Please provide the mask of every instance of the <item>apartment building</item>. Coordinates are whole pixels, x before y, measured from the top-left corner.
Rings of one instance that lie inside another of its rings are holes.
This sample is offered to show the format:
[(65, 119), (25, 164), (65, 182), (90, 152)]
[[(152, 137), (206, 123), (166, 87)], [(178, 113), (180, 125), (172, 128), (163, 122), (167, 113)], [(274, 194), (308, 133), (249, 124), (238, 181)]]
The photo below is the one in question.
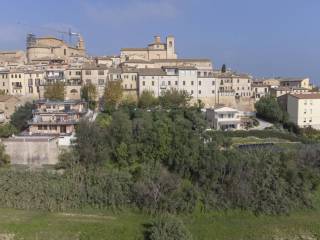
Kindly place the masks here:
[(252, 90), (252, 96), (257, 100), (258, 100), (262, 97), (269, 95), (270, 85), (268, 85), (258, 82), (252, 82), (251, 86)]
[(162, 67), (164, 68), (144, 69), (139, 69), (138, 92), (140, 96), (144, 91), (149, 91), (153, 93), (156, 97), (160, 96), (164, 92), (171, 89), (175, 89), (181, 91), (186, 91), (192, 96), (195, 101), (199, 99), (204, 101), (215, 96), (216, 91), (217, 87), (214, 79), (211, 74), (206, 74), (205, 76), (198, 72), (197, 68), (193, 67)]
[(275, 88), (270, 88), (270, 95), (277, 98), (286, 94), (295, 94), (306, 93), (310, 91), (310, 89), (298, 87), (279, 87)]
[(278, 81), (279, 79), (280, 86), (284, 87), (297, 88), (301, 88), (312, 89), (312, 85), (311, 87), (309, 78), (277, 78)]
[(39, 100), (35, 102), (35, 109), (33, 112), (33, 119), (28, 122), (29, 126), (29, 135), (58, 135), (62, 136), (66, 135), (70, 135), (75, 132), (75, 127), (79, 122), (82, 117), (86, 114), (87, 110), (86, 103), (79, 100), (59, 101)]
[(287, 101), (287, 111), (289, 115), (289, 120), (294, 123), (303, 128), (306, 127), (311, 127), (316, 129), (320, 129), (320, 93), (306, 93), (304, 94), (289, 94)]
[(252, 78), (250, 75), (246, 74), (240, 74), (232, 72), (228, 72), (224, 73), (218, 72), (220, 73), (216, 73), (214, 77), (219, 81), (219, 94), (223, 96), (234, 96), (239, 98), (242, 97), (248, 97), (248, 98), (252, 96), (251, 83), (252, 85)]
[(98, 95), (97, 97), (102, 97), (104, 93), (106, 84), (107, 82), (109, 72), (109, 68), (105, 65), (87, 64), (82, 67), (82, 83), (83, 85), (91, 83), (92, 84), (96, 86)]

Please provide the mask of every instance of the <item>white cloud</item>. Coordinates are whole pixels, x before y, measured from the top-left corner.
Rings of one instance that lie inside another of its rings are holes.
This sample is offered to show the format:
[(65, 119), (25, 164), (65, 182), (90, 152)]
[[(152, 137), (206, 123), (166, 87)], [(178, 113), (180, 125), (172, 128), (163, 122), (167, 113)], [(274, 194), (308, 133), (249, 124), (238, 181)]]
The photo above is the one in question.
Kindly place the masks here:
[(136, 23), (146, 21), (155, 20), (160, 21), (174, 18), (178, 15), (178, 10), (176, 6), (176, 0), (130, 0), (125, 4), (121, 4), (116, 6), (112, 6), (103, 4), (94, 3), (87, 1), (83, 1), (82, 5), (87, 16), (97, 22), (106, 23), (111, 25), (115, 25), (123, 23)]

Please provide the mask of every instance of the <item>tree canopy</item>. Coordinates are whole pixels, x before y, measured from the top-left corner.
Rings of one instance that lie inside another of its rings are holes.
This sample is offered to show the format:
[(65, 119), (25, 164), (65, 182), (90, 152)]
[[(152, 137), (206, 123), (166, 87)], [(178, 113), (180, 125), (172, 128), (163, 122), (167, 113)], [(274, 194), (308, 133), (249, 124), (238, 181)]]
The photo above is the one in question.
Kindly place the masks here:
[(138, 106), (141, 108), (151, 108), (157, 106), (159, 102), (158, 103), (158, 99), (154, 96), (153, 92), (149, 91), (143, 91), (141, 95), (139, 97)]
[(49, 85), (45, 87), (44, 98), (51, 100), (64, 100), (64, 83), (60, 82)]
[(259, 101), (255, 103), (255, 108), (257, 112), (257, 116), (271, 122), (285, 122), (287, 118), (287, 114), (282, 109), (276, 99), (276, 98), (269, 96), (264, 96), (266, 97), (262, 97)]
[(28, 128), (28, 121), (31, 120), (33, 115), (32, 116), (33, 104), (28, 102), (25, 105), (18, 107), (14, 113), (12, 114), (10, 122), (17, 130), (22, 131)]
[(90, 109), (94, 109), (96, 108), (97, 100), (97, 90), (95, 85), (91, 83), (89, 83), (85, 85), (81, 88), (81, 98), (83, 98), (88, 104)]
[(162, 107), (167, 108), (179, 108), (188, 106), (189, 103), (192, 97), (191, 96), (187, 91), (182, 90), (180, 91), (175, 89), (171, 89), (164, 92), (163, 92), (159, 98), (159, 102)]
[(106, 85), (104, 96), (104, 106), (106, 111), (109, 111), (117, 108), (122, 100), (123, 94), (122, 82), (120, 81), (108, 81)]
[(226, 68), (226, 64), (223, 64), (221, 68), (221, 72), (224, 73), (226, 73), (227, 69)]

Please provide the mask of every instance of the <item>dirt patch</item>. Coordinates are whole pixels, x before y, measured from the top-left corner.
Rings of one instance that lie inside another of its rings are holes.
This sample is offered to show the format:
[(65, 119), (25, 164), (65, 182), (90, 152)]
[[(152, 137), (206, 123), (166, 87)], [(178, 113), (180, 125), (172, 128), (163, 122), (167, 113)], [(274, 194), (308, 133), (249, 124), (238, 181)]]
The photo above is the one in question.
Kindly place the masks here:
[(0, 240), (14, 240), (15, 236), (15, 234), (1, 234), (0, 232)]
[(58, 215), (66, 217), (83, 218), (93, 219), (91, 218), (98, 219), (103, 219), (114, 220), (117, 218), (110, 216), (97, 215), (89, 214), (81, 214), (65, 213), (62, 213), (58, 214)]

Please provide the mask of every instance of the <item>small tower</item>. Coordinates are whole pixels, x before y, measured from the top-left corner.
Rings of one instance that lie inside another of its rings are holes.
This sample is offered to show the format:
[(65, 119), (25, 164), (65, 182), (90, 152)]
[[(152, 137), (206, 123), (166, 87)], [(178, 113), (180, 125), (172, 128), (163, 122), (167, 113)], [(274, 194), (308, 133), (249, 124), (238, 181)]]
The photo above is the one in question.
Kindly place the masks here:
[(167, 59), (177, 59), (177, 54), (175, 52), (175, 40), (174, 36), (168, 36), (166, 39), (166, 45), (167, 55)]
[(80, 34), (79, 37), (77, 46), (77, 48), (81, 50), (85, 50), (85, 43), (83, 38)]

